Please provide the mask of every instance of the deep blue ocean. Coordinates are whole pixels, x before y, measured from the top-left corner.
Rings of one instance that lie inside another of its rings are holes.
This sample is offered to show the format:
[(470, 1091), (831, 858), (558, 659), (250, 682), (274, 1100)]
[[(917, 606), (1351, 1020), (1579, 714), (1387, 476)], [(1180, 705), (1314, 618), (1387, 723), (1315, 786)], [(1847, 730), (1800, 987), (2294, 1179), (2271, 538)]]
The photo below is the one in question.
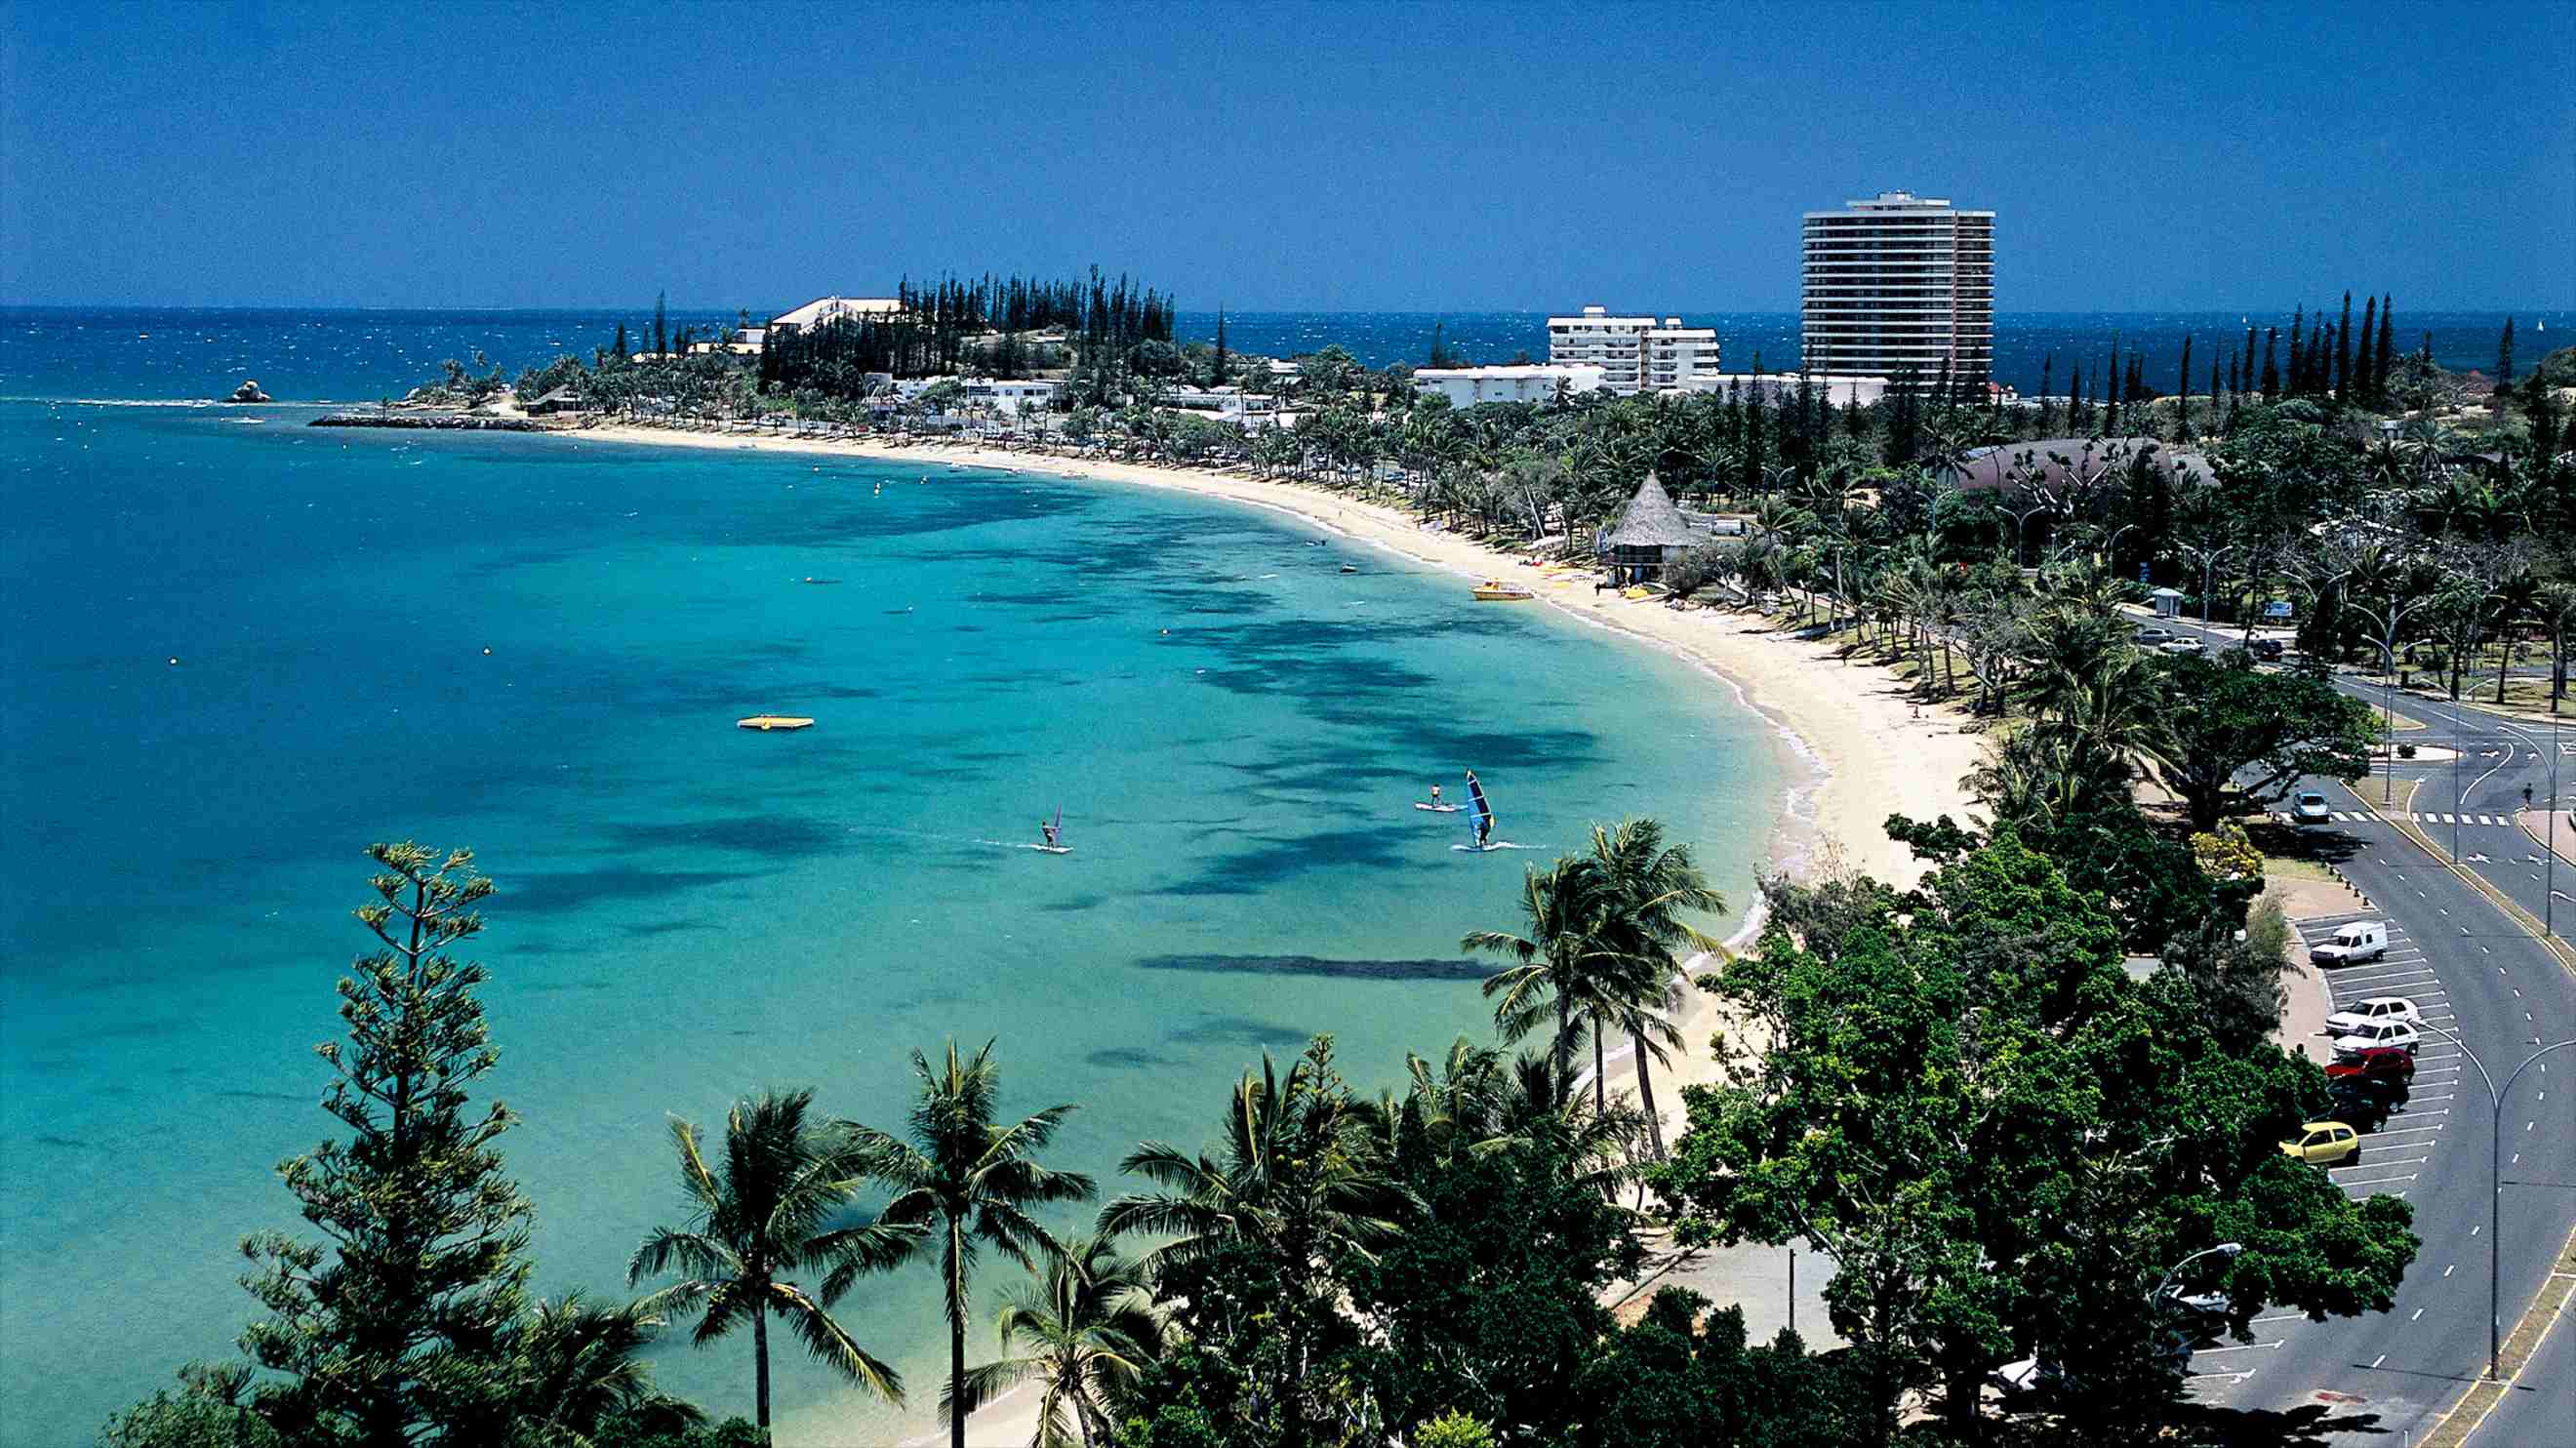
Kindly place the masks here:
[[(314, 1044), (338, 1034), (332, 983), (361, 946), (369, 840), (471, 845), (500, 884), (479, 949), (501, 1065), (485, 1085), (524, 1116), (501, 1147), (533, 1201), (540, 1288), (616, 1292), (635, 1241), (680, 1213), (666, 1114), (714, 1125), (741, 1093), (812, 1084), (829, 1113), (899, 1124), (913, 1049), (998, 1038), (1009, 1110), (1081, 1102), (1054, 1160), (1102, 1176), (1141, 1138), (1208, 1141), (1235, 1073), (1332, 1030), (1352, 1081), (1370, 1092), (1488, 1018), (1458, 936), (1514, 922), (1521, 867), (1582, 844), (1589, 823), (1658, 814), (1744, 905), (1796, 774), (1774, 731), (1715, 679), (1547, 611), (1472, 605), (1463, 585), (1265, 512), (1140, 489), (905, 465), (532, 438), (309, 429), (314, 406), (176, 406), (255, 376), (280, 398), (374, 398), (479, 348), (507, 365), (606, 336), (599, 315), (0, 313), (0, 874), (0, 1443), (72, 1444), (189, 1359), (223, 1359), (254, 1305), (235, 1285), (243, 1232), (301, 1226), (270, 1168), (328, 1134)], [(913, 1381), (908, 1414), (875, 1412), (787, 1346), (777, 1355), (783, 1443), (876, 1442), (929, 1423), (940, 1355), (934, 1283), (922, 1270), (864, 1284), (844, 1319)], [(722, 1413), (749, 1411), (748, 1341), (658, 1352), (664, 1381)], [(1464, 854), (1460, 824), (1409, 803), (1470, 766), (1489, 783), (1511, 852)], [(733, 720), (763, 710), (816, 717), (802, 734), (748, 734)], [(1074, 855), (1025, 849), (1059, 808)], [(987, 1262), (986, 1309), (1016, 1269)]]
[[(621, 321), (636, 346), (649, 334), (650, 311), (484, 312), (0, 308), (0, 398), (219, 398), (249, 376), (280, 400), (347, 403), (396, 396), (437, 375), (444, 358), (471, 362), (478, 351), (513, 372), (568, 351), (583, 356), (610, 344)], [(2195, 387), (2206, 387), (2208, 364), (2241, 345), (2246, 325), (2291, 327), (2291, 314), (2235, 313), (2005, 313), (1997, 318), (1995, 377), (2028, 393), (2038, 390), (2049, 358), (2060, 391), (2077, 362), (2094, 374), (2116, 341), (2125, 355), (2142, 355), (2149, 384), (2172, 391), (2185, 336), (2194, 337)], [(1280, 357), (1339, 344), (1368, 366), (1427, 362), (1436, 324), (1445, 348), (1479, 363), (1502, 363), (1523, 352), (1544, 361), (1547, 349), (1544, 312), (1390, 313), (1229, 313), (1227, 342), (1239, 351)], [(1660, 309), (1719, 332), (1728, 371), (1794, 368), (1800, 354), (1796, 313), (1702, 312)], [(2454, 370), (2493, 370), (2505, 313), (2413, 312), (2399, 306), (2395, 343), (2412, 351), (2429, 332), (2436, 360)], [(2576, 315), (2539, 312), (2517, 316), (2517, 357), (2525, 370), (2555, 343), (2576, 346)], [(1184, 311), (1175, 328), (1184, 340), (1213, 340), (1216, 314)], [(729, 327), (738, 310), (672, 313), (669, 326)]]

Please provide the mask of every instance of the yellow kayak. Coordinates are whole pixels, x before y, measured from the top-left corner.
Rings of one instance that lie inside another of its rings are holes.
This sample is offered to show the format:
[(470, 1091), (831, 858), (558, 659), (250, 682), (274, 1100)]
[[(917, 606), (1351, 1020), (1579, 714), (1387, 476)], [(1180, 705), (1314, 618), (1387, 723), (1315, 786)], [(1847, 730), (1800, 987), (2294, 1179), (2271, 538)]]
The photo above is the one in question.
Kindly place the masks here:
[(783, 730), (800, 730), (811, 726), (816, 721), (809, 717), (769, 715), (764, 714), (747, 717), (737, 721), (737, 727), (762, 731)]

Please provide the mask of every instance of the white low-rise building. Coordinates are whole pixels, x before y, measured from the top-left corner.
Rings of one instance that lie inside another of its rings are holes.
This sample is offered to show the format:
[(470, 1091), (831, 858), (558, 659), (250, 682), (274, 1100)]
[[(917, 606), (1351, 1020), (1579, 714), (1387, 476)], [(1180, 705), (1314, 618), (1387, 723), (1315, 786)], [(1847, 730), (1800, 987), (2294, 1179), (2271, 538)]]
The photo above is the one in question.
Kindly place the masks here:
[(1884, 377), (1841, 374), (1808, 376), (1794, 371), (1755, 374), (1713, 374), (1695, 380), (1692, 384), (1679, 390), (1692, 393), (1723, 394), (1733, 391), (1748, 400), (1758, 398), (1773, 405), (1794, 400), (1802, 383), (1812, 382), (1819, 397), (1841, 407), (1872, 406), (1886, 395), (1890, 383)]
[(1453, 407), (1464, 409), (1485, 403), (1552, 403), (1559, 395), (1591, 392), (1608, 387), (1605, 369), (1597, 365), (1548, 363), (1456, 368), (1421, 368), (1411, 374), (1416, 390), (1445, 396)]
[(1551, 365), (1588, 365), (1602, 368), (1605, 388), (1623, 396), (1649, 391), (1688, 391), (1700, 380), (1719, 372), (1722, 350), (1714, 329), (1683, 327), (1680, 317), (1610, 316), (1602, 306), (1586, 306), (1578, 316), (1553, 316), (1548, 319)]
[(1257, 419), (1277, 413), (1278, 397), (1270, 394), (1246, 392), (1239, 387), (1229, 385), (1211, 388), (1188, 386), (1173, 388), (1163, 393), (1160, 400), (1166, 406), (1214, 415), (1225, 420)]
[(1016, 417), (1026, 411), (1045, 411), (1051, 408), (1059, 384), (1051, 379), (965, 379), (962, 393), (969, 402), (990, 405), (997, 413)]
[(849, 298), (834, 296), (818, 299), (772, 319), (767, 330), (782, 335), (823, 326), (839, 321), (854, 321), (897, 314), (904, 310), (901, 301), (893, 298)]

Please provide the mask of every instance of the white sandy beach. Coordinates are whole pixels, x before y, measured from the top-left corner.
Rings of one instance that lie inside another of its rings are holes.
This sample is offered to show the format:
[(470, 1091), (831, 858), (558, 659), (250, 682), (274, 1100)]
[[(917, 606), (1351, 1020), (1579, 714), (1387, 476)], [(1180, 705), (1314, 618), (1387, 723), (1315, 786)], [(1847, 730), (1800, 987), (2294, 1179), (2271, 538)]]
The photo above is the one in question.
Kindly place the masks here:
[[(1531, 587), (1544, 604), (1695, 662), (1783, 731), (1791, 747), (1814, 763), (1815, 780), (1782, 800), (1784, 816), (1771, 856), (1796, 868), (1815, 852), (1832, 851), (1848, 867), (1908, 887), (1924, 873), (1907, 850), (1887, 839), (1881, 826), (1888, 814), (1964, 816), (1968, 801), (1958, 782), (1980, 759), (1982, 741), (1960, 730), (1960, 716), (1946, 709), (1916, 710), (1885, 670), (1840, 662), (1829, 647), (1775, 633), (1761, 620), (1717, 610), (1681, 609), (1594, 589), (1590, 575), (1540, 570), (1471, 539), (1425, 526), (1401, 511), (1300, 485), (1130, 462), (1035, 455), (967, 444), (846, 441), (708, 433), (625, 425), (601, 425), (562, 435), (568, 440), (858, 457), (915, 463), (944, 471), (950, 463), (1181, 491), (1276, 511), (1458, 576), (1460, 607), (1504, 607), (1470, 601), (1466, 584), (1495, 576)], [(1658, 1102), (1668, 1141), (1681, 1129), (1680, 1086), (1716, 1080), (1719, 1069), (1706, 1048), (1721, 1023), (1714, 1001), (1693, 991), (1678, 1023), (1689, 1051), (1656, 1077)], [(971, 1442), (998, 1447), (1028, 1443), (1034, 1428), (1034, 1394), (1018, 1393), (976, 1418)], [(1756, 902), (1729, 885), (1733, 919), (1740, 922)], [(1623, 1051), (1609, 1069), (1614, 1090), (1634, 1075)]]

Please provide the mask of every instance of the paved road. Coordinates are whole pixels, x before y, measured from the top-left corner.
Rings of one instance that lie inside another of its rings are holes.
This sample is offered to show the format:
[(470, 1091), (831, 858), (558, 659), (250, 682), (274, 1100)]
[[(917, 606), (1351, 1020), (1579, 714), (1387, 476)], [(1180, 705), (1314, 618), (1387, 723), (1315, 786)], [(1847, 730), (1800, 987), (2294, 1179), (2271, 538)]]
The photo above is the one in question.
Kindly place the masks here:
[[(2469, 698), (2455, 714), (2447, 703), (2396, 694), (2393, 707), (2427, 726), (2400, 736), (2400, 741), (2453, 749), (2457, 757), (2440, 763), (2399, 761), (2353, 786), (2373, 807), (2382, 807), (2390, 773), (2401, 790), (2407, 780), (2421, 781), (2412, 806), (2415, 820), (2436, 845), (2505, 891), (2517, 905), (2549, 923), (2561, 938), (2576, 938), (2576, 870), (2545, 858), (2536, 842), (2514, 822), (2518, 811), (2556, 798), (2560, 808), (2576, 810), (2576, 716), (2556, 729), (2484, 712)], [(2178, 634), (2202, 637), (2212, 652), (2236, 645), (2242, 635), (2223, 628), (2206, 630), (2188, 621), (2167, 621), (2156, 625)], [(2379, 710), (2392, 696), (2349, 676), (2336, 675), (2335, 687)]]
[[(2313, 1433), (2380, 1442), (2421, 1431), (2486, 1364), (2490, 1113), (2482, 1080), (2459, 1048), (2428, 1033), (2409, 1107), (2365, 1142), (2361, 1163), (2332, 1173), (2349, 1192), (2402, 1194), (2414, 1207), (2422, 1248), (2389, 1313), (2316, 1323), (2279, 1309), (2258, 1317), (2252, 1345), (2220, 1344), (2194, 1354), (2195, 1397), (2211, 1404), (2296, 1417)], [(2576, 1033), (2576, 979), (2473, 888), (2384, 823), (2350, 820), (2316, 829), (2342, 857), (2339, 868), (2374, 902), (2372, 912), (2299, 921), (2302, 934), (2313, 941), (2349, 917), (2391, 921), (2392, 949), (2385, 959), (2329, 973), (2328, 986), (2338, 1003), (2373, 994), (2408, 994), (2433, 1023), (2457, 1032), (2499, 1077), (2528, 1055), (2535, 1039), (2560, 1040)], [(2508, 1103), (2503, 1153), (2501, 1298), (2509, 1325), (2545, 1279), (2576, 1203), (2576, 1062), (2563, 1052), (2525, 1074)], [(2321, 786), (2347, 816), (2367, 814), (2359, 798), (2331, 783)]]
[(2576, 1445), (2576, 1313), (2562, 1309), (2550, 1331), (2505, 1398), (2467, 1440), (2466, 1448), (2534, 1448), (2538, 1445)]

